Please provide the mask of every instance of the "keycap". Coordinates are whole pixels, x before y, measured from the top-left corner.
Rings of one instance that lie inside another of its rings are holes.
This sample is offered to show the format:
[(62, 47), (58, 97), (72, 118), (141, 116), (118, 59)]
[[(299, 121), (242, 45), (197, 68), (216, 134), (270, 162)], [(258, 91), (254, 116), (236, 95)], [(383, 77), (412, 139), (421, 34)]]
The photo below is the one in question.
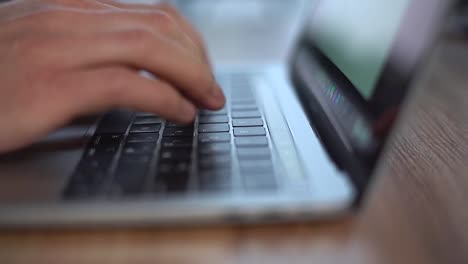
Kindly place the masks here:
[(199, 121), (200, 124), (206, 124), (223, 123), (228, 123), (229, 121), (228, 117), (224, 115), (214, 115), (210, 116), (200, 116)]
[[(75, 173), (72, 180), (65, 189), (63, 194), (65, 198), (70, 199), (76, 198), (93, 197), (100, 194), (102, 188), (102, 184), (95, 181), (89, 180), (91, 178), (104, 178), (104, 176), (99, 176), (87, 174), (82, 174), (86, 176), (82, 176), (78, 173)], [(84, 180), (83, 177), (89, 177), (88, 180)], [(104, 174), (99, 174), (102, 175)]]
[(95, 146), (93, 147), (112, 145), (118, 145), (120, 142), (122, 138), (122, 135), (120, 134), (100, 134), (102, 135), (98, 135), (94, 136), (90, 142), (90, 145)]
[(127, 142), (155, 142), (158, 140), (159, 134), (157, 133), (130, 133), (127, 138)]
[(170, 127), (175, 128), (173, 127), (180, 128), (193, 128), (194, 126), (194, 124), (178, 124), (180, 123), (167, 122), (166, 125), (166, 127)]
[(271, 157), (270, 149), (267, 147), (255, 147), (253, 148), (239, 148), (238, 147), (237, 152), (239, 159), (250, 159), (254, 160), (259, 159), (268, 159), (268, 161)]
[(88, 147), (86, 150), (85, 156), (92, 157), (92, 156), (101, 155), (112, 155), (116, 153), (119, 147), (122, 136), (118, 134), (101, 134), (103, 135), (98, 135), (93, 137), (88, 145)]
[(162, 141), (162, 147), (165, 148), (190, 148), (193, 144), (193, 139), (191, 138), (186, 138), (188, 137), (182, 138), (169, 137), (167, 138), (163, 138)]
[(137, 143), (128, 143), (124, 146), (123, 153), (126, 154), (152, 154), (155, 148), (155, 142), (139, 142)]
[(258, 108), (256, 104), (240, 104), (238, 105), (232, 105), (231, 108), (232, 111), (258, 111)]
[(221, 142), (229, 142), (230, 140), (230, 134), (225, 132), (222, 132), (218, 133), (200, 133), (199, 136), (199, 142), (202, 143)]
[(268, 146), (268, 141), (266, 137), (264, 136), (248, 136), (244, 137), (241, 137), (235, 138), (235, 143), (237, 147), (253, 147)]
[(251, 99), (240, 99), (232, 98), (231, 101), (231, 106), (238, 105), (249, 105), (256, 104), (256, 102), (253, 98)]
[(233, 119), (232, 123), (233, 127), (248, 127), (259, 126), (263, 126), (263, 120), (260, 118), (247, 118), (245, 119)]
[(232, 188), (232, 181), (231, 170), (227, 169), (220, 169), (218, 170), (211, 170), (203, 171), (199, 173), (199, 183), (201, 191), (226, 191)]
[(242, 178), (244, 186), (245, 187), (247, 191), (257, 191), (261, 190), (266, 191), (264, 190), (272, 191), (277, 189), (277, 184), (274, 173), (272, 171), (270, 172), (262, 172), (252, 173), (242, 174)]
[(200, 126), (199, 124), (198, 131), (201, 133), (221, 132), (229, 132), (230, 129), (228, 124), (201, 124)]
[(141, 117), (135, 117), (133, 124), (160, 124), (162, 123), (162, 119), (158, 117), (154, 116), (145, 116)]
[(232, 99), (237, 100), (254, 100), (254, 97), (252, 92), (248, 90), (233, 90), (232, 95)]
[(177, 149), (171, 148), (173, 149), (169, 149), (165, 148), (167, 149), (162, 149), (159, 157), (160, 157), (161, 160), (189, 160), (191, 156), (191, 149), (182, 149), (184, 148)]
[(126, 131), (133, 115), (132, 111), (120, 110), (114, 110), (105, 114), (101, 119), (95, 132), (96, 135), (105, 134), (124, 134)]
[(165, 163), (159, 164), (158, 170), (158, 174), (155, 178), (156, 190), (158, 191), (162, 190), (169, 193), (176, 192), (182, 192), (186, 190), (188, 186), (188, 182), (190, 169), (190, 166), (188, 162), (180, 162), (176, 163)]
[(169, 161), (161, 161), (158, 165), (158, 173), (162, 175), (171, 174), (187, 174), (189, 173), (191, 168), (190, 163), (189, 161), (177, 161), (173, 162)]
[(88, 197), (95, 196), (99, 194), (107, 177), (107, 170), (102, 170), (90, 169), (83, 167), (79, 166), (72, 176), (68, 184), (65, 189), (63, 194), (65, 198), (69, 198)]
[(233, 111), (232, 114), (232, 118), (256, 118), (261, 117), (261, 115), (259, 111)]
[(263, 173), (272, 172), (273, 170), (273, 164), (271, 160), (240, 160), (239, 163), (240, 168), (242, 173), (265, 172)]
[[(137, 194), (141, 193), (144, 187), (146, 176), (147, 169), (149, 164), (149, 156), (142, 156), (136, 157), (124, 158), (120, 161), (113, 179), (112, 185), (110, 190), (111, 194)], [(135, 155), (129, 155), (132, 156), (137, 156)]]
[(266, 132), (265, 128), (261, 127), (236, 127), (238, 128), (234, 128), (234, 134), (236, 137), (247, 136), (265, 136), (266, 134)]
[(161, 124), (140, 124), (142, 125), (133, 124), (130, 129), (130, 133), (150, 133), (159, 132), (161, 128)]
[(208, 144), (200, 144), (198, 150), (198, 151), (200, 154), (201, 155), (210, 155), (217, 154), (230, 153), (231, 149), (231, 144), (229, 143), (212, 143)]
[(227, 112), (226, 108), (221, 109), (216, 111), (207, 110), (203, 110), (199, 111), (199, 113), (201, 116), (214, 115), (226, 115), (227, 113)]
[(97, 172), (106, 172), (109, 168), (113, 159), (114, 155), (108, 155), (100, 154), (102, 155), (87, 156), (83, 157), (83, 158), (79, 163), (77, 170), (84, 172), (92, 173)]
[(171, 128), (165, 128), (163, 136), (166, 137), (192, 137), (193, 135), (193, 128), (179, 128), (175, 127), (173, 128), (169, 127)]
[(217, 169), (230, 168), (232, 159), (230, 155), (214, 155), (210, 156), (203, 156), (199, 157), (199, 163), (198, 161), (199, 169), (202, 170), (210, 170)]
[(166, 187), (166, 192), (171, 193), (177, 193), (186, 192), (188, 185), (189, 175), (187, 174), (174, 174), (170, 175), (164, 175), (164, 177), (163, 181)]

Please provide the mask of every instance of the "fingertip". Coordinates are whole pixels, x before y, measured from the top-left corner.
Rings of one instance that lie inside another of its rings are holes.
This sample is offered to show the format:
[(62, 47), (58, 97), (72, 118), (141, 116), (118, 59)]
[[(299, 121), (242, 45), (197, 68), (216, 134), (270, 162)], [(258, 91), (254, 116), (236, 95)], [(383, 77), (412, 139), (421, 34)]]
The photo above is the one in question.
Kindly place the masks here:
[(223, 108), (226, 102), (226, 98), (220, 86), (216, 84), (214, 88), (212, 89), (209, 100), (209, 106), (207, 106), (211, 109), (216, 110)]
[(177, 118), (178, 118), (177, 122), (181, 123), (186, 124), (193, 122), (195, 118), (196, 114), (196, 110), (195, 106), (191, 103), (185, 100), (183, 100), (180, 107), (180, 112)]

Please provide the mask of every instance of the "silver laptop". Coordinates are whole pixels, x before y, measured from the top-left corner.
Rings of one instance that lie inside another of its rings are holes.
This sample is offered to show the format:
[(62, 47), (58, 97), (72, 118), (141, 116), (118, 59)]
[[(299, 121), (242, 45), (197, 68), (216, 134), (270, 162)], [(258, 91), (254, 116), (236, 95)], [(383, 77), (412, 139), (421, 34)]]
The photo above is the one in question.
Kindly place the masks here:
[(381, 152), (417, 69), (436, 36), (449, 1), (439, 0), (352, 1), (325, 0), (314, 5), (302, 34), (288, 63), (259, 65), (218, 65), (217, 77), (227, 97), (225, 109), (217, 111), (200, 110), (195, 122), (190, 125), (181, 125), (165, 121), (153, 113), (145, 113), (124, 109), (115, 109), (95, 119), (83, 118), (30, 148), (0, 157), (0, 227), (30, 227), (193, 224), (230, 222), (247, 223), (270, 221), (297, 221), (334, 218), (352, 211), (364, 195)]

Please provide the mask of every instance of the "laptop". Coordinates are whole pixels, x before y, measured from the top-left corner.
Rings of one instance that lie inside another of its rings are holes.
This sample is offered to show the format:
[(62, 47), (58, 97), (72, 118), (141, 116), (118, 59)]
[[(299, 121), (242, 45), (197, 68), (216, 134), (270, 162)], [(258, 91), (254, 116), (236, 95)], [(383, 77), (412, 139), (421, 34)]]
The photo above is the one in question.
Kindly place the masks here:
[(161, 225), (223, 223), (252, 223), (333, 219), (354, 211), (364, 196), (381, 154), (411, 83), (434, 41), (450, 3), (445, 0), (359, 0), (327, 0), (314, 3), (288, 63), (217, 65), (217, 78), (227, 97), (226, 107), (218, 111), (200, 110), (194, 123), (188, 126), (165, 121), (153, 113), (138, 112), (127, 109), (116, 109), (103, 114), (98, 119), (80, 120), (28, 149), (2, 156), (0, 160), (0, 227), (114, 226), (129, 225)]

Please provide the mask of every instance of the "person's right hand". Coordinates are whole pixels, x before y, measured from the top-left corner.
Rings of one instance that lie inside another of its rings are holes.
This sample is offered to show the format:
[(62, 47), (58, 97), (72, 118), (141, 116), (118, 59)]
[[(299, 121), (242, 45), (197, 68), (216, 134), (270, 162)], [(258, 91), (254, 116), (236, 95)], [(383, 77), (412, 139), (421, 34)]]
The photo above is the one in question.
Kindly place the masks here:
[[(30, 0), (26, 1), (15, 1), (0, 5), (0, 153), (27, 145), (80, 115), (102, 111), (117, 107), (129, 108), (142, 111), (153, 112), (169, 120), (184, 123), (193, 121), (197, 108), (218, 109), (224, 105), (225, 99), (220, 87), (216, 84), (202, 44), (194, 36), (194, 30), (172, 8), (170, 13), (167, 6), (148, 6), (148, 9), (128, 9), (113, 5), (111, 0), (102, 1), (88, 0)], [(139, 74), (140, 70), (148, 71), (158, 78), (152, 80)]]

